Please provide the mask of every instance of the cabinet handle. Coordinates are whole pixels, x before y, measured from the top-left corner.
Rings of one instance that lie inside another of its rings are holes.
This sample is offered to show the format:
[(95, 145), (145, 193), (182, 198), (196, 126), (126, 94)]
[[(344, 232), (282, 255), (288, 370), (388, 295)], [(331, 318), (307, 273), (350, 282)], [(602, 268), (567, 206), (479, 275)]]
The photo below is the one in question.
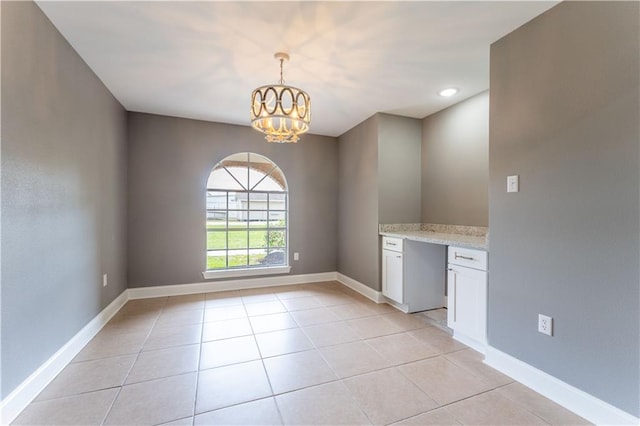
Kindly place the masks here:
[(453, 300), (454, 304), (453, 309), (453, 319), (454, 323), (457, 322), (457, 281), (456, 276), (454, 273), (453, 288)]
[(455, 254), (455, 259), (462, 259), (466, 260), (473, 261), (476, 260), (472, 257), (465, 256), (459, 255), (456, 252)]
[(396, 258), (401, 259), (402, 257), (403, 256), (397, 255)]
[(385, 244), (391, 246), (395, 246), (397, 245), (396, 243), (388, 242)]

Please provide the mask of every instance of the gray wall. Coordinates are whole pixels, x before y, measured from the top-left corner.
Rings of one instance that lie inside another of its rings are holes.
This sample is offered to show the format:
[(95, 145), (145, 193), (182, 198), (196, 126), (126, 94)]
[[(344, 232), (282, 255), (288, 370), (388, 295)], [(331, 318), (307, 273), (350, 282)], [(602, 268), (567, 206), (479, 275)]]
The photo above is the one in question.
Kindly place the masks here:
[(380, 289), (379, 282), (378, 191), (378, 115), (374, 115), (338, 138), (339, 188), (338, 213), (338, 256), (337, 271), (376, 290)]
[(378, 113), (353, 128), (338, 138), (339, 185), (338, 218), (338, 271), (376, 290), (380, 290), (380, 255), (378, 225), (384, 223), (420, 223), (420, 179), (421, 124), (420, 120)]
[[(640, 351), (639, 202), (639, 74), (639, 2), (564, 2), (493, 44), (491, 48), (490, 153), (490, 266), (488, 336), (490, 345), (636, 416), (640, 415), (639, 406)], [(536, 332), (538, 312), (554, 317), (554, 337), (548, 337)], [(519, 174), (521, 192), (506, 194), (506, 175)]]
[[(254, 152), (268, 157), (282, 169), (288, 181), (290, 202), (289, 221), (289, 249), (291, 274), (303, 274), (336, 271), (337, 207), (338, 174), (337, 167), (337, 142), (335, 138), (305, 134), (297, 144), (271, 144), (266, 142), (261, 134), (248, 127), (137, 113), (128, 113), (129, 138), (128, 163), (129, 172), (128, 193), (128, 287), (138, 287), (199, 282), (205, 281), (201, 274), (205, 269), (206, 243), (204, 224), (206, 181), (214, 165), (227, 156), (239, 152)], [(293, 252), (300, 252), (300, 261), (293, 261)]]
[(423, 120), (422, 137), (422, 217), (421, 222), (459, 225), (488, 226), (489, 141), (489, 92), (485, 91), (428, 117)]
[(377, 114), (378, 124), (378, 189), (379, 223), (383, 224), (396, 223), (421, 223), (421, 145), (422, 125), (421, 120), (386, 114)]
[[(125, 157), (126, 113), (33, 2), (2, 2), (2, 100), (2, 204), (1, 208), (2, 232), (2, 398), (6, 396), (126, 288), (125, 265), (125, 203), (126, 165)], [(102, 273), (108, 273), (109, 286), (102, 288)]]

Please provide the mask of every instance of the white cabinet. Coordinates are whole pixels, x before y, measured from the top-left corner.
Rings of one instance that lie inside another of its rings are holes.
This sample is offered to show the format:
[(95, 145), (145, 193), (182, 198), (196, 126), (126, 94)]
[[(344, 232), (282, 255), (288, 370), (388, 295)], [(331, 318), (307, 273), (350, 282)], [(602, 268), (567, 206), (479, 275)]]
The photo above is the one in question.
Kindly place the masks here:
[(486, 344), (487, 278), (487, 253), (483, 251), (453, 247), (449, 247), (448, 259), (449, 263), (447, 275), (448, 291), (447, 297), (448, 319), (448, 326), (453, 329), (455, 338), (479, 351), (484, 352)]
[(445, 247), (441, 245), (411, 241), (385, 236), (382, 242), (382, 294), (388, 299), (396, 303), (396, 307), (403, 311), (408, 313), (434, 309), (442, 307), (444, 302), (445, 272), (446, 254)]
[(399, 303), (403, 303), (403, 253), (384, 249), (382, 256), (382, 292), (384, 296)]

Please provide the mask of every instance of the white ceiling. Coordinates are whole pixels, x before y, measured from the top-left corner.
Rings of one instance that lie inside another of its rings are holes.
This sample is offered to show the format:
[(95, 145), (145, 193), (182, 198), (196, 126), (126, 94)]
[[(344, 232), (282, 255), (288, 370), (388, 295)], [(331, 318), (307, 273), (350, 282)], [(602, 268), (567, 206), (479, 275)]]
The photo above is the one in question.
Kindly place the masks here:
[[(280, 68), (272, 53), (281, 50), (290, 53), (291, 59), (284, 71), (286, 83), (306, 90), (312, 98), (311, 133), (338, 136), (378, 111), (421, 118), (487, 89), (489, 84), (489, 45), (554, 5), (556, 1), (444, 2), (209, 2), (155, 1), (141, 2), (117, 1), (38, 1), (39, 6), (63, 35), (127, 110), (245, 125), (249, 125), (249, 104), (251, 91), (257, 86), (277, 82)], [(446, 99), (438, 96), (436, 91), (449, 86), (461, 88), (460, 94)]]

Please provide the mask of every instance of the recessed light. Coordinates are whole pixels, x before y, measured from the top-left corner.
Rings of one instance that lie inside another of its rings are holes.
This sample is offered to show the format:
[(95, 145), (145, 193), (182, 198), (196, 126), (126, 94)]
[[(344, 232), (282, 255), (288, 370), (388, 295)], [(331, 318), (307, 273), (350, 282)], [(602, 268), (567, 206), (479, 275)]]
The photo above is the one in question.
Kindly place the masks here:
[(443, 97), (450, 97), (458, 93), (459, 91), (459, 89), (455, 88), (447, 88), (438, 92), (439, 95)]

